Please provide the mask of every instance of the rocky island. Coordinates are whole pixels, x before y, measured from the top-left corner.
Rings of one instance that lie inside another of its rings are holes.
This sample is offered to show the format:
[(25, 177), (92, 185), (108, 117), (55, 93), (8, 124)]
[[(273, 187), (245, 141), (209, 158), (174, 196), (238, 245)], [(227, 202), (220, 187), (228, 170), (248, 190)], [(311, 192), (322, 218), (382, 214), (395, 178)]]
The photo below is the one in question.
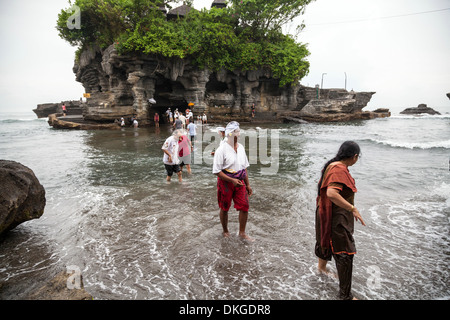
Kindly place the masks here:
[[(355, 92), (342, 89), (321, 89), (302, 86), (299, 81), (309, 72), (309, 63), (306, 59), (309, 53), (305, 45), (294, 41), (291, 36), (280, 33), (282, 23), (302, 13), (305, 6), (312, 0), (298, 0), (281, 6), (293, 6), (282, 17), (274, 15), (273, 10), (280, 5), (275, 2), (266, 3), (260, 19), (254, 20), (254, 8), (249, 4), (238, 1), (213, 1), (210, 10), (198, 11), (186, 4), (167, 11), (165, 1), (147, 1), (149, 6), (145, 8), (127, 7), (120, 10), (133, 10), (135, 21), (118, 16), (103, 21), (92, 1), (77, 1), (86, 19), (95, 19), (99, 23), (92, 29), (69, 30), (67, 26), (70, 10), (62, 11), (59, 17), (57, 28), (62, 38), (79, 48), (73, 69), (77, 81), (82, 84), (88, 97), (86, 102), (81, 106), (82, 122), (111, 126), (115, 119), (137, 117), (140, 126), (152, 125), (154, 113), (160, 114), (160, 123), (168, 120), (163, 116), (168, 108), (184, 111), (189, 108), (194, 114), (194, 118), (205, 113), (209, 122), (247, 121), (272, 122), (299, 121), (343, 121), (390, 116), (389, 110), (363, 111), (375, 92)], [(67, 120), (54, 115), (48, 123), (55, 127), (84, 128), (80, 125), (66, 124)], [(115, 12), (112, 4), (105, 1), (105, 10)], [(255, 118), (251, 116), (252, 105), (255, 109)], [(102, 38), (96, 37), (99, 33), (105, 34)]]
[[(298, 118), (310, 121), (338, 121), (358, 119), (367, 119), (389, 115), (389, 111), (369, 112), (362, 111), (375, 92), (349, 92), (343, 89), (327, 89), (319, 90), (298, 84), (281, 86), (278, 79), (274, 78), (270, 70), (262, 69), (247, 71), (228, 71), (224, 69), (217, 71), (196, 68), (189, 60), (170, 60), (142, 54), (119, 55), (113, 44), (106, 49), (94, 48), (82, 52), (79, 61), (75, 63), (74, 69), (77, 81), (81, 82), (90, 95), (83, 109), (83, 116), (85, 120), (103, 123), (111, 123), (119, 117), (129, 118), (136, 114), (141, 125), (151, 124), (155, 113), (164, 114), (169, 106), (173, 111), (176, 107), (183, 113), (190, 103), (195, 116), (207, 113), (209, 122), (223, 122), (232, 119), (240, 121), (260, 121), (281, 122), (291, 118)], [(255, 119), (251, 119), (251, 108), (254, 104), (256, 111)], [(162, 123), (166, 119), (161, 117)]]
[(400, 114), (411, 115), (430, 114), (431, 115), (439, 115), (441, 114), (437, 111), (429, 107), (428, 108), (426, 104), (419, 104), (418, 107), (412, 108), (407, 108), (401, 112), (400, 113)]

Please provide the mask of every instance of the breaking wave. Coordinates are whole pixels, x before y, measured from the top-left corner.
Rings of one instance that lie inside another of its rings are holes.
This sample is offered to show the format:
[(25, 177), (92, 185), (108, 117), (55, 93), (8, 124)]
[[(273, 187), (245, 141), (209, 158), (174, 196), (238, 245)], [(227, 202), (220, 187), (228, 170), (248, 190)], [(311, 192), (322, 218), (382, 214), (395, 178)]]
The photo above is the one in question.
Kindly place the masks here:
[(427, 142), (416, 142), (412, 141), (408, 142), (406, 141), (384, 140), (372, 139), (368, 139), (369, 141), (395, 148), (416, 149), (421, 149), (425, 150), (429, 149), (438, 148), (450, 149), (450, 139), (446, 140), (435, 141)]

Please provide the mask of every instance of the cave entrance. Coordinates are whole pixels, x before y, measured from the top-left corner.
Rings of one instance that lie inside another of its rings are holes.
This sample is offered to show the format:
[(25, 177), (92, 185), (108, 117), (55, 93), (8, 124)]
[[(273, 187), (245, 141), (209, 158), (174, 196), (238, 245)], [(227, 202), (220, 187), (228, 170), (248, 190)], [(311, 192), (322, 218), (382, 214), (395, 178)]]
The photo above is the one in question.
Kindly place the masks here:
[(181, 83), (172, 81), (163, 77), (159, 77), (156, 81), (155, 87), (154, 100), (157, 102), (153, 104), (149, 103), (148, 116), (152, 122), (155, 114), (158, 113), (160, 117), (160, 124), (166, 124), (169, 122), (166, 113), (166, 112), (169, 107), (173, 113), (177, 109), (185, 115), (187, 109), (189, 109), (188, 102), (185, 100), (184, 95), (185, 90)]

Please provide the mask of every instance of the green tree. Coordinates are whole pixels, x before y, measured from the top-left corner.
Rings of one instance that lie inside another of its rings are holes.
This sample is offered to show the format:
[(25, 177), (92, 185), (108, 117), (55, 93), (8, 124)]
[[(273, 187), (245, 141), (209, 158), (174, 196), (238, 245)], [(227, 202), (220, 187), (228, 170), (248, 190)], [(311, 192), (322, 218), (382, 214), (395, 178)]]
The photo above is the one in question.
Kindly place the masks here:
[(266, 36), (273, 31), (281, 31), (282, 26), (293, 21), (293, 19), (303, 14), (307, 5), (314, 0), (229, 0), (235, 15), (239, 22), (240, 27), (245, 28), (251, 28), (252, 34), (256, 37), (262, 37)]
[(74, 4), (81, 8), (81, 29), (69, 29), (66, 23), (71, 14), (70, 9), (62, 10), (58, 17), (57, 28), (61, 37), (73, 45), (78, 46), (80, 51), (87, 46), (96, 45), (104, 47), (114, 44), (120, 54), (134, 52), (173, 58), (187, 58), (197, 66), (214, 70), (226, 69), (246, 71), (265, 67), (271, 69), (274, 77), (279, 79), (281, 86), (297, 81), (308, 73), (309, 63), (305, 58), (310, 54), (305, 45), (298, 42), (290, 35), (282, 34), (282, 27), (304, 11), (306, 5), (314, 0), (230, 0), (228, 8), (222, 9), (212, 8), (199, 11), (193, 10), (184, 18), (168, 21), (158, 8), (168, 1), (148, 0), (76, 0)]

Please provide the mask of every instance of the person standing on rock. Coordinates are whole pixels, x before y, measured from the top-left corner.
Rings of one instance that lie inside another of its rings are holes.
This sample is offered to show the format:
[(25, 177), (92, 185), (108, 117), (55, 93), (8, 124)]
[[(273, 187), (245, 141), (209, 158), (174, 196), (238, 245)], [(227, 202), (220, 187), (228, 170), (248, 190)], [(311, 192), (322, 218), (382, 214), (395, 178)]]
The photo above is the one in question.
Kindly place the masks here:
[(181, 170), (179, 164), (180, 162), (178, 156), (179, 144), (178, 142), (182, 134), (181, 130), (175, 130), (171, 137), (167, 138), (162, 147), (164, 153), (163, 160), (167, 174), (166, 179), (169, 183), (174, 172), (178, 175), (179, 182), (182, 182), (182, 175)]
[(217, 191), (218, 203), (220, 210), (219, 215), (223, 230), (224, 237), (229, 237), (228, 222), (228, 212), (231, 206), (231, 201), (234, 201), (234, 208), (239, 211), (239, 238), (249, 241), (254, 241), (245, 232), (249, 208), (249, 197), (253, 192), (249, 182), (247, 168), (249, 164), (245, 150), (242, 144), (238, 143), (238, 138), (240, 134), (239, 122), (233, 121), (227, 124), (225, 132), (227, 140), (219, 146), (214, 155), (213, 172), (217, 177)]

